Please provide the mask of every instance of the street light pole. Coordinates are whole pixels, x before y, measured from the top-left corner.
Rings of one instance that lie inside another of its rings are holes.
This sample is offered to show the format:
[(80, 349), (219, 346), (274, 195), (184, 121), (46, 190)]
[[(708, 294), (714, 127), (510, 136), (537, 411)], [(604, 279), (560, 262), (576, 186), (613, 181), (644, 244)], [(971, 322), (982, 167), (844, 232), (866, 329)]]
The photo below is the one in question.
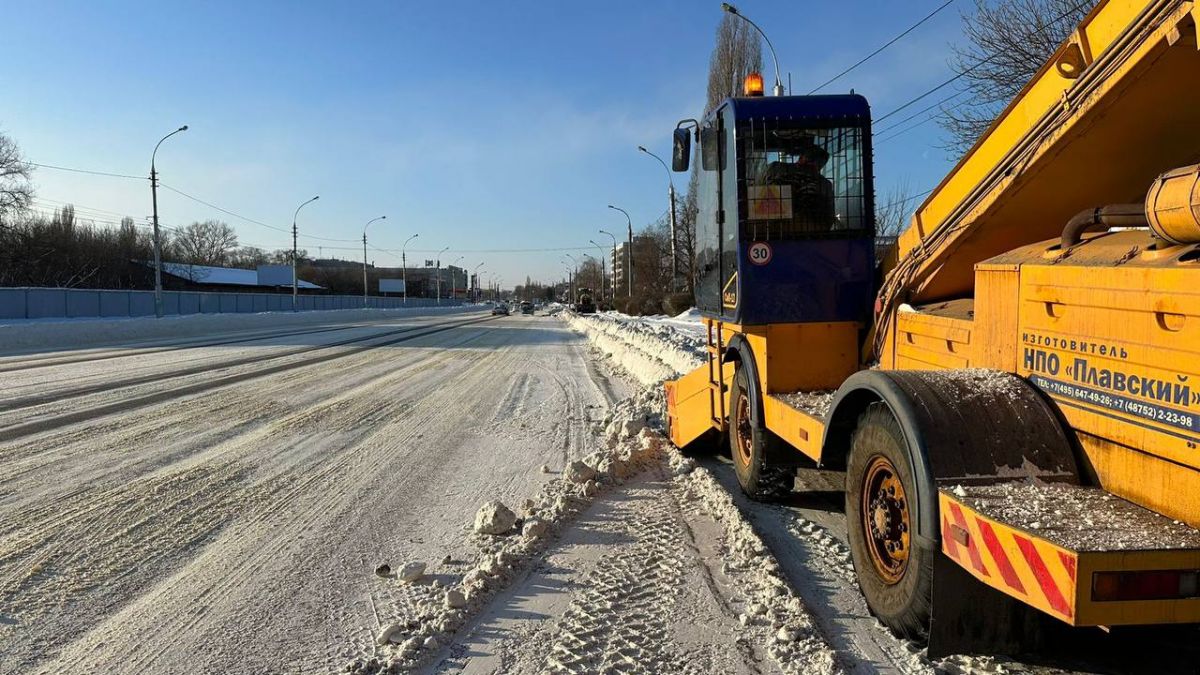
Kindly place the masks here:
[(628, 260), (626, 265), (627, 271), (627, 293), (632, 298), (632, 292), (633, 270), (634, 265), (633, 258), (633, 232), (631, 219), (627, 211), (619, 207), (609, 204), (608, 208), (620, 211), (624, 214), (627, 220), (628, 228), (628, 247), (627, 256)]
[[(605, 280), (607, 276), (606, 271), (606, 266), (604, 261), (605, 255), (604, 248), (593, 240), (589, 240), (590, 243), (597, 247), (601, 254), (599, 259), (601, 263), (601, 279), (600, 298), (602, 302), (604, 299), (604, 294), (605, 290), (604, 287), (606, 284)], [(615, 302), (615, 297), (613, 299)]]
[(455, 276), (453, 272), (453, 267), (458, 264), (458, 262), (462, 260), (464, 256), (460, 256), (447, 266), (450, 278), (450, 300), (455, 300), (456, 286)]
[(474, 268), (473, 273), (474, 293), (476, 302), (482, 299), (482, 295), (479, 280), (479, 269), (485, 264), (482, 262)]
[(319, 195), (314, 197), (300, 204), (294, 213), (293, 224), (292, 280), (292, 308), (294, 312), (298, 310), (298, 277), (297, 273), (298, 253), (298, 247), (297, 243), (298, 235), (297, 220), (299, 211), (308, 204), (319, 199)]
[(572, 289), (572, 294), (571, 298), (573, 303), (577, 299), (577, 295), (579, 291), (578, 285), (579, 285), (578, 275), (579, 265), (577, 259), (569, 253), (564, 253), (566, 257), (570, 258), (572, 262), (572, 266), (574, 282)]
[(602, 229), (598, 232), (610, 236), (613, 240), (613, 251), (612, 258), (614, 266), (614, 272), (612, 276), (612, 298), (615, 305), (616, 299), (617, 283), (616, 272), (617, 250), (617, 241), (615, 235)]
[(441, 255), (451, 247), (446, 247), (440, 251), (435, 261), (436, 265), (437, 285), (437, 304), (441, 305), (441, 285), (440, 262)]
[(366, 232), (369, 225), (376, 221), (386, 219), (386, 216), (380, 216), (369, 221), (364, 225), (363, 236), (363, 249), (364, 253), (363, 268), (364, 290), (364, 309), (369, 305), (368, 295), (368, 275), (367, 268), (368, 264), (367, 257), (367, 241)]
[(736, 7), (729, 3), (722, 3), (722, 8), (725, 12), (738, 17), (745, 21), (757, 31), (766, 43), (771, 54), (774, 63), (776, 78), (773, 92), (774, 96), (782, 96), (786, 94), (781, 79), (777, 56), (773, 47), (769, 39), (759, 26), (747, 17), (740, 13)]
[(669, 215), (671, 244), (670, 249), (671, 254), (672, 292), (678, 292), (678, 265), (676, 251), (677, 232), (676, 227), (676, 196), (670, 169), (662, 159), (642, 146), (637, 146), (640, 151), (655, 159), (662, 165), (668, 176), (669, 190)]
[(405, 248), (409, 242), (418, 237), (420, 234), (414, 234), (407, 239), (402, 245), (402, 283), (403, 287), (402, 294), (402, 304), (406, 306), (407, 300), (406, 268), (406, 261)]
[(162, 274), (161, 241), (157, 205), (157, 175), (155, 161), (158, 148), (167, 138), (188, 129), (188, 125), (184, 125), (163, 137), (156, 145), (152, 154), (152, 163), (150, 175), (152, 190), (153, 230), (155, 265), (155, 313), (157, 318), (161, 318), (163, 314), (162, 303)]

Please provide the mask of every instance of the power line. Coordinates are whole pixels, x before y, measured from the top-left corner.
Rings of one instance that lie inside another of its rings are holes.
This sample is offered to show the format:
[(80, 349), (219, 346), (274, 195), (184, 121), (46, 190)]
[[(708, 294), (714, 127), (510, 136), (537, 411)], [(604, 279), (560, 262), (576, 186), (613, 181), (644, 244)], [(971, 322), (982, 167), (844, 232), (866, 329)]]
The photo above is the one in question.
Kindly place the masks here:
[(954, 0), (946, 0), (943, 4), (920, 20), (854, 64), (807, 93), (811, 95), (844, 76), (883, 51), (932, 18), (950, 5), (953, 4)]
[(912, 195), (903, 199), (897, 200), (889, 203), (877, 208), (879, 210), (887, 209), (896, 206), (900, 206), (912, 201), (928, 195), (933, 192), (933, 187), (918, 194)]
[(140, 180), (150, 180), (145, 176), (134, 176), (130, 175), (83, 169), (30, 162), (24, 162), (28, 165), (43, 168), (65, 171), (95, 175)]
[[(880, 117), (875, 118), (874, 122), (878, 123), (951, 84), (961, 78), (989, 64), (1000, 55), (998, 54), (978, 63), (974, 66), (955, 75)], [(1034, 35), (1041, 34), (1048, 30), (1072, 14), (1092, 4), (1096, 0), (1084, 0), (1048, 22), (1041, 28), (1033, 32)]]
[[(239, 214), (184, 192), (167, 184), (160, 182), (160, 186), (188, 199), (214, 209), (229, 216), (263, 227), (290, 235), (291, 231), (289, 229), (277, 227)], [(358, 240), (350, 239), (321, 237), (316, 235), (300, 234), (299, 238), (338, 242), (353, 242)]]
[(879, 147), (887, 142), (924, 125), (936, 119), (938, 114), (936, 111), (927, 115), (922, 119), (917, 122), (875, 141), (875, 147)]
[(965, 93), (964, 91), (958, 91), (946, 97), (897, 122), (891, 124), (881, 129), (873, 129), (873, 135), (878, 136), (899, 127), (913, 119)]

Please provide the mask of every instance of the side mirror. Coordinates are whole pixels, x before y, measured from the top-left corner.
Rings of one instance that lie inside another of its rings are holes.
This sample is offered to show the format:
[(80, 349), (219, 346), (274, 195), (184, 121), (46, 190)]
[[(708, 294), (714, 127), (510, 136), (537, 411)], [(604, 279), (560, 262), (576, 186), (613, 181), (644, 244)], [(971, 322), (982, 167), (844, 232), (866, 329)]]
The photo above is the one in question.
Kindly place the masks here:
[(688, 170), (691, 151), (691, 134), (689, 129), (685, 128), (675, 128), (673, 135), (673, 144), (672, 167), (675, 172), (683, 172)]

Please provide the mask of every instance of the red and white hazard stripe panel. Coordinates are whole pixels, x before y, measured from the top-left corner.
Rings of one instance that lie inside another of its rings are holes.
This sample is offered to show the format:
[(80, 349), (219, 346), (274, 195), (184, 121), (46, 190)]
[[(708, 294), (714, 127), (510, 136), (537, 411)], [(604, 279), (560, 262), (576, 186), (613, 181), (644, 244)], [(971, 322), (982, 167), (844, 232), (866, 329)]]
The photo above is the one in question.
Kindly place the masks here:
[(983, 516), (956, 501), (945, 493), (939, 493), (942, 551), (966, 570), (988, 585), (1073, 625), (1076, 621), (1074, 601), (1076, 597), (1077, 554)]

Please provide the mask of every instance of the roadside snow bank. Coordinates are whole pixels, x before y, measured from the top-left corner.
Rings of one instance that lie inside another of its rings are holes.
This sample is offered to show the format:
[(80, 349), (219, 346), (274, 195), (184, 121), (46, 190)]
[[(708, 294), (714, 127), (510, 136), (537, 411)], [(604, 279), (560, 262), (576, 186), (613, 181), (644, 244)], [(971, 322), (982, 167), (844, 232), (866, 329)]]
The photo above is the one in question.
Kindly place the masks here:
[(143, 317), (112, 319), (70, 319), (17, 321), (0, 324), (0, 354), (98, 347), (124, 343), (206, 336), (235, 331), (353, 321), (387, 320), (391, 318), (482, 311), (482, 307), (467, 305), (451, 307), (419, 307), (399, 309), (370, 309), (291, 312), (269, 312), (249, 314), (202, 314), (157, 318)]
[(812, 617), (784, 579), (780, 566), (714, 476), (674, 449), (660, 431), (665, 401), (660, 387), (648, 387), (641, 393), (618, 403), (596, 429), (604, 438), (605, 449), (586, 456), (581, 465), (545, 484), (537, 496), (522, 503), (512, 534), (504, 536), (475, 535), (478, 553), (467, 572), (446, 586), (436, 580), (413, 588), (421, 594), (416, 604), (418, 618), (382, 627), (378, 637), (381, 645), (373, 658), (362, 658), (348, 665), (347, 672), (365, 674), (410, 672), (429, 664), (470, 620), (481, 614), (495, 595), (525, 573), (590, 505), (643, 471), (657, 471), (669, 477), (668, 491), (685, 523), (707, 518), (719, 532), (720, 556), (705, 560), (702, 565), (717, 567), (721, 584), (729, 587), (728, 605), (737, 615), (745, 642), (769, 656), (783, 673), (841, 673), (835, 654), (816, 627)]
[(590, 315), (582, 315), (564, 311), (562, 315), (571, 328), (583, 334), (596, 346), (643, 385), (652, 385), (691, 371), (704, 363), (705, 338), (703, 325), (691, 321), (689, 312), (675, 318), (656, 317), (650, 318), (633, 317), (613, 312)]

